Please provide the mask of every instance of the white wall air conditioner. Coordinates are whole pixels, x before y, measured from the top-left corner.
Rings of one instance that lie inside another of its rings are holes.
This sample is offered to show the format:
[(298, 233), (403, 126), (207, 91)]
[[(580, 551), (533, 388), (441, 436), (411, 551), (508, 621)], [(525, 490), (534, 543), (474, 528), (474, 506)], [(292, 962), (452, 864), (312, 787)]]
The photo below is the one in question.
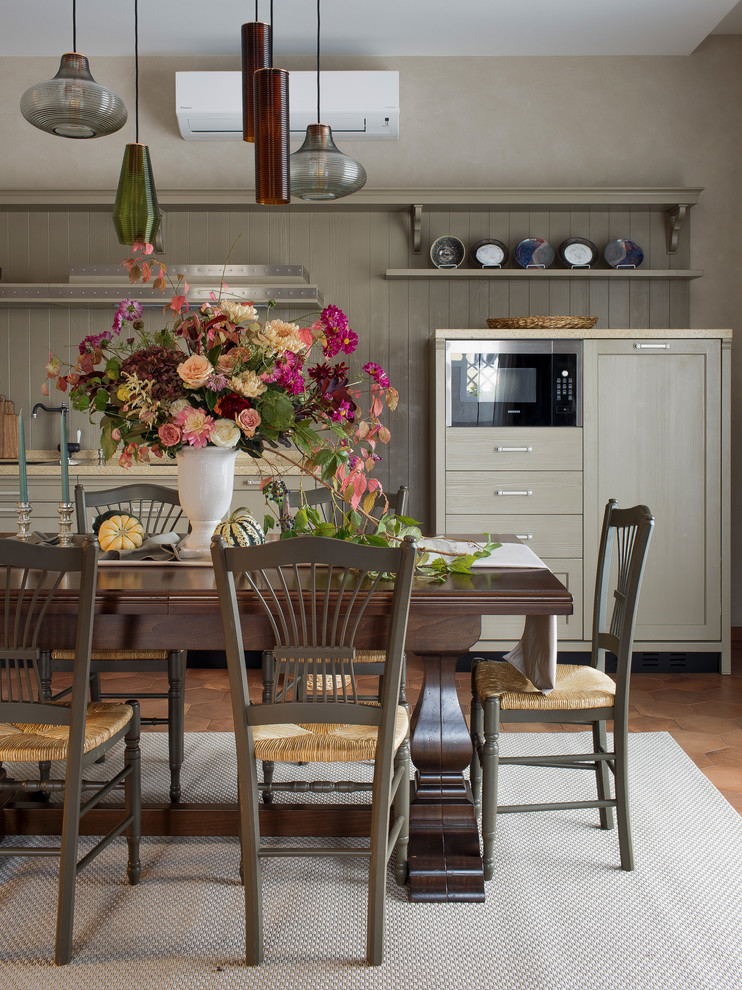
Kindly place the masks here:
[[(321, 75), (321, 122), (330, 125), (338, 138), (377, 139), (397, 139), (399, 135), (399, 73), (395, 71), (323, 71)], [(176, 71), (176, 113), (181, 136), (186, 140), (242, 140), (242, 108), (241, 75), (240, 71), (212, 72)], [(302, 138), (308, 124), (317, 122), (316, 72), (311, 71), (289, 72), (289, 95), (290, 129), (292, 138)]]

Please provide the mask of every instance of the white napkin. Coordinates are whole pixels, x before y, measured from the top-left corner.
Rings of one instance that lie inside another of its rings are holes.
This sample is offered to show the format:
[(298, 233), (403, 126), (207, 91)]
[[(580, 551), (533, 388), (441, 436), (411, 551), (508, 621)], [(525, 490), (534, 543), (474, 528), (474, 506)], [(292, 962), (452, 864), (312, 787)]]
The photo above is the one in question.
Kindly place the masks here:
[(555, 688), (557, 657), (557, 617), (553, 615), (527, 615), (525, 621), (524, 632), (518, 644), (503, 658), (514, 666), (522, 673), (545, 695)]
[[(503, 543), (488, 556), (476, 559), (471, 566), (478, 567), (547, 568), (546, 564), (527, 546), (521, 543)], [(445, 555), (470, 554), (482, 549), (485, 544), (473, 541), (462, 541), (450, 540), (440, 537), (433, 538), (422, 538), (418, 546), (418, 550), (427, 550), (431, 554), (426, 564)]]

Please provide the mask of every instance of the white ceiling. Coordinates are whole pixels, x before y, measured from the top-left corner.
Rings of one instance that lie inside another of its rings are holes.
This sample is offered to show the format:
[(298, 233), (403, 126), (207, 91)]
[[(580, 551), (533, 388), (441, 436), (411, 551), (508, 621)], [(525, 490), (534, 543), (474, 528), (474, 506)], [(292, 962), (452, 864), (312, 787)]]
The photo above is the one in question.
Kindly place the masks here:
[[(457, 0), (322, 0), (322, 51), (326, 54), (359, 56), (566, 55), (690, 55), (710, 33), (742, 34), (742, 1), (732, 0)], [(145, 55), (239, 55), (241, 22), (255, 19), (253, 0), (142, 0), (139, 6), (140, 54)], [(0, 55), (53, 56), (72, 49), (72, 0), (2, 0), (0, 7)], [(90, 57), (133, 54), (133, 0), (77, 0), (77, 49)], [(274, 0), (275, 57), (314, 53), (316, 44), (316, 0)], [(259, 17), (268, 20), (270, 0), (260, 0)]]

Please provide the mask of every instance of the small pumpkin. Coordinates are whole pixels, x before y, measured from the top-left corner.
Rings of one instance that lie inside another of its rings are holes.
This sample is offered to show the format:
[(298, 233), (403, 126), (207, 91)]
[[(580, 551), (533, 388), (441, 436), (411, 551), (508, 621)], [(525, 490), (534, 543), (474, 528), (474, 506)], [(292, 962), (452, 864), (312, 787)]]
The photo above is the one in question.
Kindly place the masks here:
[(144, 534), (143, 526), (137, 518), (123, 513), (112, 515), (100, 523), (98, 530), (98, 542), (103, 552), (136, 549), (142, 545)]
[(229, 519), (221, 523), (216, 527), (214, 535), (220, 535), (227, 546), (251, 546), (265, 543), (265, 534), (261, 526), (247, 507), (239, 507), (230, 515)]
[(114, 516), (122, 514), (122, 510), (118, 508), (116, 509), (110, 509), (96, 517), (92, 524), (92, 531), (96, 536), (102, 523)]

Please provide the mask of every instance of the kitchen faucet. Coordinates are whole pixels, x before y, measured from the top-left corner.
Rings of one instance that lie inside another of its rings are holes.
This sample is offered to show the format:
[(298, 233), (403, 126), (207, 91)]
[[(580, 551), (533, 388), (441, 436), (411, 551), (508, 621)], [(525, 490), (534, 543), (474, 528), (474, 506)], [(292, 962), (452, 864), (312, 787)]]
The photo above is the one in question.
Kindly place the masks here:
[[(40, 410), (49, 413), (60, 413), (63, 419), (65, 438), (67, 434), (67, 415), (68, 407), (63, 401), (59, 407), (49, 407), (42, 403), (38, 403), (33, 407), (32, 414), (32, 418), (36, 419)], [(79, 451), (80, 447), (81, 431), (78, 431), (76, 443), (67, 443), (68, 455)], [(61, 453), (61, 443), (60, 446), (60, 455)]]

